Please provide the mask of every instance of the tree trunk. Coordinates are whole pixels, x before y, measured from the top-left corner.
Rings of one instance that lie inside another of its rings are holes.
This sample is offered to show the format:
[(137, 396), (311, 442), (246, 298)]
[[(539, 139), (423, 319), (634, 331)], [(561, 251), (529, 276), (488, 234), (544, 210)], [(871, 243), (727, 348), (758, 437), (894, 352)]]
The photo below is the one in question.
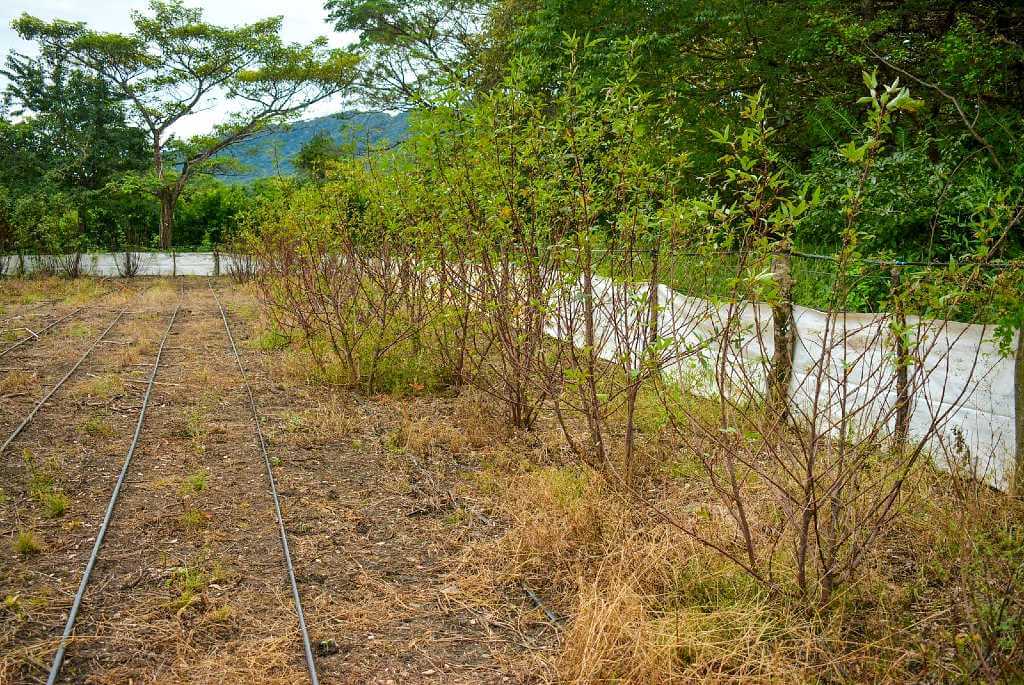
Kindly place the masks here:
[(166, 189), (162, 189), (159, 194), (160, 208), (160, 247), (165, 250), (169, 250), (172, 245), (172, 236), (174, 208), (176, 203), (176, 198), (172, 192)]
[(894, 341), (895, 347), (895, 358), (896, 413), (895, 420), (894, 445), (897, 452), (901, 453), (905, 449), (909, 433), (910, 417), (910, 405), (908, 371), (908, 357), (909, 353), (906, 336), (906, 318), (900, 298), (901, 278), (899, 267), (893, 267), (891, 273), (892, 301), (895, 305), (892, 313), (894, 317), (894, 326), (896, 333)]
[(169, 250), (172, 245), (173, 214), (177, 198), (177, 194), (173, 188), (167, 186), (165, 181), (162, 154), (162, 143), (159, 133), (154, 132), (152, 142), (154, 171), (161, 184), (156, 194), (160, 205), (160, 229), (159, 236), (161, 249)]

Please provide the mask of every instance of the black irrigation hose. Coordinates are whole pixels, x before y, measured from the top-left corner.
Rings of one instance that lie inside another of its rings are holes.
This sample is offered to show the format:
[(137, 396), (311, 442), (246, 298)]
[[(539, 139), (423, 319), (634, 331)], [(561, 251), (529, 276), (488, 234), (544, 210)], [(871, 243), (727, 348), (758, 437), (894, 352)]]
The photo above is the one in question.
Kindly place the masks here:
[(78, 589), (73, 602), (66, 625), (47, 678), (47, 685), (54, 685), (59, 677), (69, 639), (74, 627), (88, 583), (95, 565), (118, 499), (140, 437), (148, 405), (168, 336), (181, 307), (179, 300), (161, 340), (146, 389), (132, 441), (116, 483)]
[(32, 420), (45, 403), (53, 396), (84, 362), (110, 331), (120, 320), (128, 309), (127, 308), (120, 310), (116, 317), (63, 377), (45, 395), (33, 408), (20, 424), (15, 429), (0, 447), (0, 455), (2, 455), (13, 441)]
[(66, 315), (55, 320), (42, 329), (37, 334), (30, 331), (30, 335), (21, 340), (16, 342), (0, 352), (0, 358), (29, 342), (37, 339), (60, 323), (77, 315), (84, 307), (79, 307)]
[(293, 598), (297, 614), (308, 671), (312, 685), (319, 685), (319, 681), (297, 583), (291, 556), (275, 479), (262, 428), (256, 403), (223, 306), (211, 282), (210, 288), (216, 300), (243, 382), (248, 397), (260, 448), (264, 461), (273, 501)]
[(553, 611), (544, 605), (541, 599), (531, 587), (525, 582), (521, 582), (522, 587), (536, 607), (544, 613), (550, 622), (557, 625), (565, 620)]

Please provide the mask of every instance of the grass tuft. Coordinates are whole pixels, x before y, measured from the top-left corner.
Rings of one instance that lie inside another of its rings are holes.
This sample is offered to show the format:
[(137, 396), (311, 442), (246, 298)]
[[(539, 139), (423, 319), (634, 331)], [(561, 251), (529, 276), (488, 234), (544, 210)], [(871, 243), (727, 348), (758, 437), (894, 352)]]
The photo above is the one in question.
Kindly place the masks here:
[(188, 508), (179, 518), (179, 524), (185, 531), (194, 533), (205, 529), (208, 523), (209, 516), (203, 511), (193, 508)]
[(68, 391), (69, 396), (76, 399), (93, 398), (107, 401), (124, 394), (124, 385), (122, 379), (118, 374), (110, 373), (90, 377), (75, 384)]
[(45, 515), (49, 518), (59, 518), (65, 514), (70, 505), (70, 499), (62, 492), (56, 491), (44, 493), (40, 495), (40, 501), (43, 506)]
[(94, 437), (111, 437), (115, 432), (112, 426), (100, 416), (93, 416), (84, 421), (81, 427), (82, 431), (88, 435)]
[(209, 472), (204, 469), (195, 472), (187, 476), (181, 486), (181, 493), (183, 497), (190, 494), (197, 494), (205, 490), (208, 485), (209, 477)]
[(34, 555), (42, 551), (42, 545), (37, 539), (32, 531), (20, 531), (16, 536), (13, 545), (15, 552), (22, 556), (29, 556)]

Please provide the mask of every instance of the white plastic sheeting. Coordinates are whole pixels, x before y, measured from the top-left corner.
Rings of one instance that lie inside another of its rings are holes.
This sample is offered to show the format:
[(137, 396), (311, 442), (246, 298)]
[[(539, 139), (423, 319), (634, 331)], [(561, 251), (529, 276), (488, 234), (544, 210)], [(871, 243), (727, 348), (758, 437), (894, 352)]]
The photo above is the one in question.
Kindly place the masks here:
[[(907, 318), (923, 362), (909, 371), (911, 401), (909, 438), (930, 435), (925, 448), (939, 466), (970, 465), (978, 477), (1005, 490), (1013, 473), (1015, 444), (1014, 395), (1014, 358), (1000, 355), (991, 326)], [(795, 307), (796, 342), (789, 396), (795, 415), (821, 419), (840, 412), (849, 417), (851, 431), (876, 425), (884, 417), (891, 417), (896, 396), (894, 354), (885, 331), (890, 323), (886, 315), (846, 313), (832, 316), (809, 308)], [(670, 341), (666, 374), (674, 374), (693, 391), (708, 395), (742, 385), (762, 393), (774, 346), (770, 307), (760, 304), (727, 305), (687, 296), (662, 285), (658, 286), (658, 336)], [(626, 286), (606, 278), (594, 277), (595, 344), (604, 360), (629, 358), (638, 365), (645, 338), (647, 286)], [(206, 253), (140, 253), (140, 275), (213, 275), (214, 255)], [(577, 283), (553, 294), (546, 333), (556, 337), (573, 334), (575, 345), (584, 345), (581, 324), (582, 290)], [(123, 255), (89, 254), (82, 257), (82, 270), (93, 275), (118, 276), (117, 261)], [(730, 328), (733, 332), (723, 380), (717, 365), (729, 316), (740, 320)], [(221, 255), (221, 272), (226, 274), (229, 257)], [(36, 258), (28, 257), (29, 269)]]
[[(213, 253), (180, 252), (175, 254), (160, 252), (141, 252), (133, 253), (139, 261), (139, 276), (206, 276), (213, 275), (215, 262)], [(84, 273), (97, 276), (119, 276), (118, 263), (124, 260), (124, 253), (86, 253), (81, 256), (81, 267)], [(39, 267), (44, 257), (26, 256), (26, 270), (31, 271)], [(221, 270), (225, 274), (228, 257), (221, 255)], [(16, 266), (16, 258), (12, 258), (11, 269)]]
[[(938, 466), (972, 467), (977, 477), (1005, 490), (1013, 472), (1015, 444), (1013, 357), (1001, 356), (991, 326), (908, 318), (909, 335), (920, 363), (908, 367), (908, 388), (911, 399), (909, 429), (910, 440), (926, 438), (925, 449)], [(795, 306), (796, 340), (789, 397), (794, 415), (831, 426), (843, 418), (845, 431), (892, 432), (896, 397), (896, 365), (888, 314), (832, 314)], [(663, 285), (658, 287), (658, 336), (668, 340), (666, 373), (675, 375), (692, 391), (706, 395), (741, 387), (747, 395), (763, 393), (774, 346), (771, 309), (765, 304), (719, 304), (678, 293)], [(603, 359), (639, 361), (645, 335), (647, 286), (627, 286), (605, 278), (594, 277), (595, 345)], [(578, 283), (553, 295), (548, 334), (565, 337), (572, 330), (575, 345), (582, 345), (582, 289)], [(718, 367), (727, 327), (732, 333), (724, 369)]]

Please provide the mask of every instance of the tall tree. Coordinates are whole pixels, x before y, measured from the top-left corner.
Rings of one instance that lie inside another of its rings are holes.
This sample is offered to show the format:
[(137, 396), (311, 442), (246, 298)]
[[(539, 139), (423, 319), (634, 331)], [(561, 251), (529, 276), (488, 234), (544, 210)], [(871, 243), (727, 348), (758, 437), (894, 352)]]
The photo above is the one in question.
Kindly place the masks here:
[[(216, 155), (229, 147), (259, 134), (268, 126), (298, 115), (308, 106), (344, 91), (351, 84), (358, 58), (346, 51), (328, 48), (325, 37), (304, 45), (283, 43), (280, 16), (233, 28), (206, 23), (201, 10), (187, 7), (179, 0), (151, 0), (148, 13), (132, 12), (134, 31), (126, 34), (98, 32), (83, 23), (60, 20), (49, 22), (24, 14), (12, 24), (22, 38), (38, 42), (44, 50), (63, 56), (70, 63), (107, 81), (129, 107), (133, 120), (147, 132), (152, 154), (152, 191), (160, 203), (160, 246), (171, 247), (175, 205), (190, 179), (217, 165)], [(175, 141), (171, 130), (178, 122), (215, 102), (220, 97), (239, 105), (210, 135), (197, 136), (187, 141)]]
[(52, 50), (45, 50), (41, 55), (28, 57), (14, 53), (8, 55), (5, 66), (0, 71), (9, 81), (4, 94), (5, 104), (14, 115), (30, 123), (44, 144), (38, 152), (47, 158), (45, 172), (55, 183), (82, 191), (100, 190), (114, 174), (142, 168), (146, 148), (144, 131), (128, 124), (123, 104), (107, 82), (79, 69), (72, 68), (61, 55)]
[(9, 79), (4, 95), (4, 108), (11, 111), (18, 123), (0, 123), (0, 145), (5, 163), (0, 171), (0, 185), (6, 186), (12, 207), (44, 207), (75, 219), (64, 223), (75, 242), (105, 244), (103, 233), (108, 238), (123, 215), (116, 206), (116, 193), (108, 192), (108, 184), (122, 174), (139, 172), (146, 168), (146, 139), (143, 131), (126, 123), (126, 110), (107, 82), (68, 65), (65, 59), (51, 50), (30, 58), (11, 53), (0, 72)]
[(429, 106), (438, 99), (479, 78), (485, 70), (485, 28), (492, 19), (493, 0), (326, 0), (325, 8), (338, 31), (353, 31), (359, 34), (358, 50), (365, 58), (361, 66), (359, 88), (363, 98), (385, 108), (405, 109)]

